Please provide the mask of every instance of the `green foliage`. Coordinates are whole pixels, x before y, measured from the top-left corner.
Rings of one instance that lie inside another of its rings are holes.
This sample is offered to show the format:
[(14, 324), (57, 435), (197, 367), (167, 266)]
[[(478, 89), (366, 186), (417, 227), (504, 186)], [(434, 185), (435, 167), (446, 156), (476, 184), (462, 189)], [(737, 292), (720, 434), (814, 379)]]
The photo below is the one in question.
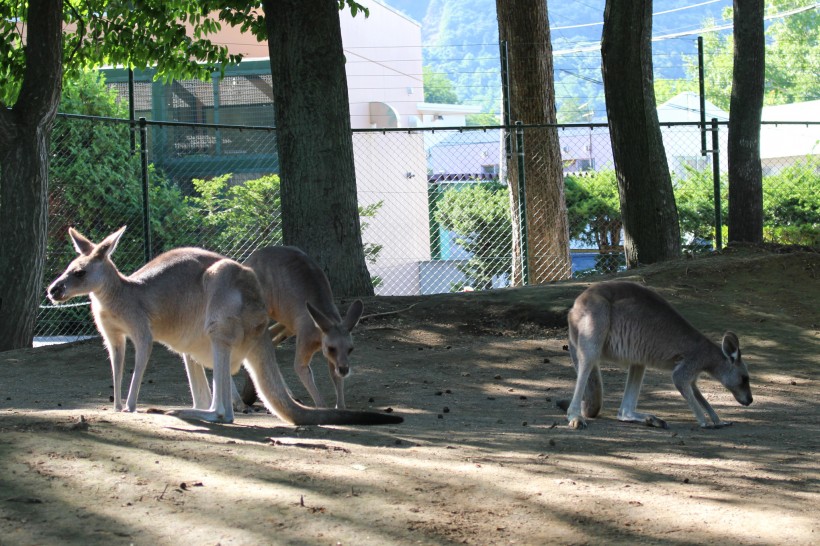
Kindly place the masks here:
[(454, 89), (452, 81), (443, 73), (434, 72), (428, 67), (424, 65), (423, 71), (424, 101), (429, 103), (446, 104), (461, 104), (458, 96)]
[(278, 175), (270, 175), (235, 185), (231, 184), (232, 174), (228, 173), (211, 179), (194, 179), (192, 183), (198, 195), (186, 198), (186, 202), (190, 207), (189, 213), (190, 217), (189, 224), (197, 227), (210, 249), (229, 256), (241, 256), (258, 247), (282, 244), (280, 182)]
[[(97, 236), (93, 229), (100, 228), (99, 236), (104, 236), (114, 227), (126, 223), (141, 222), (141, 216), (135, 217), (135, 212), (143, 209), (141, 165), (139, 156), (130, 150), (129, 124), (91, 120), (58, 118), (52, 133), (53, 152), (50, 162), (50, 214), (67, 225), (75, 226), (89, 236)], [(156, 248), (162, 249), (177, 245), (183, 238), (181, 231), (182, 224), (174, 221), (184, 217), (184, 201), (178, 188), (152, 169), (149, 174), (149, 198), (153, 237)], [(116, 92), (106, 87), (102, 76), (96, 71), (79, 72), (63, 89), (61, 107), (68, 113), (116, 117), (125, 117), (124, 106), (116, 101)], [(136, 262), (118, 262), (123, 270), (130, 271), (142, 264), (143, 251), (134, 252)], [(126, 233), (136, 239), (141, 231), (135, 226)], [(59, 233), (58, 239), (62, 245), (65, 240), (65, 233)]]
[(473, 183), (452, 188), (445, 191), (434, 212), (434, 218), (442, 227), (456, 233), (455, 242), (473, 256), (464, 264), (458, 267), (466, 276), (468, 284), (479, 290), (492, 288), (492, 277), (511, 273), (510, 251), (512, 243), (512, 227), (510, 213), (508, 187), (495, 181), (494, 183)]
[(557, 122), (562, 124), (567, 123), (588, 123), (592, 121), (592, 113), (591, 106), (588, 102), (582, 104), (578, 98), (574, 97), (568, 97), (560, 102), (557, 111)]
[(493, 114), (487, 113), (480, 113), (476, 114), (468, 114), (466, 117), (466, 126), (497, 126), (501, 124), (499, 117)]
[[(185, 223), (195, 235), (196, 239), (207, 241), (207, 246), (214, 251), (236, 258), (242, 258), (258, 247), (282, 244), (280, 178), (274, 174), (236, 184), (232, 183), (233, 174), (230, 173), (209, 179), (192, 179), (196, 195), (185, 198), (188, 208)], [(384, 245), (367, 242), (364, 246), (365, 256), (368, 262), (375, 263)], [(358, 209), (361, 218), (373, 218), (384, 203), (380, 201)], [(368, 223), (362, 220), (362, 232), (367, 228)]]
[[(213, 43), (208, 37), (221, 29), (221, 21), (210, 14), (216, 10), (226, 18), (262, 33), (264, 27), (258, 15), (250, 9), (253, 4), (238, 2), (226, 9), (222, 0), (146, 0), (142, 2), (112, 2), (108, 0), (88, 0), (83, 2), (67, 1), (63, 3), (63, 64), (66, 78), (71, 79), (86, 69), (103, 65), (128, 66), (141, 69), (154, 65), (158, 77), (165, 80), (187, 78), (209, 79), (212, 74), (240, 61), (241, 55), (229, 55), (227, 46)], [(14, 104), (25, 67), (20, 29), (28, 20), (28, 1), (17, 2), (0, 2), (0, 86), (0, 105)], [(349, 0), (350, 9), (359, 5)], [(192, 26), (192, 33), (188, 34), (186, 25)], [(58, 8), (56, 2), (51, 9)]]
[[(784, 168), (779, 173), (763, 177), (764, 240), (775, 242), (812, 246), (820, 245), (820, 160), (814, 157), (808, 157), (803, 160)], [(676, 178), (673, 183), (682, 233), (689, 243), (700, 241), (714, 242), (714, 185), (711, 170), (698, 171), (688, 167), (685, 176)], [(722, 175), (721, 180), (721, 213), (724, 223), (728, 217), (727, 175)], [(723, 225), (723, 239), (726, 240), (727, 230)]]
[[(363, 234), (369, 225), (366, 219), (375, 217), (378, 212), (384, 204), (384, 200), (382, 200), (366, 206), (359, 206), (359, 214), (361, 221), (361, 230)], [(383, 245), (374, 243), (368, 243), (366, 242), (363, 244), (366, 261), (372, 264), (375, 264), (382, 249), (383, 249)], [(374, 287), (381, 283), (374, 280)]]
[[(686, 165), (684, 176), (673, 176), (673, 185), (680, 225), (680, 230), (683, 240), (683, 246), (697, 247), (699, 242), (707, 241), (715, 244), (715, 233), (714, 182), (711, 170), (703, 170), (699, 171)], [(720, 182), (721, 204), (721, 216), (724, 222), (728, 217), (728, 175), (722, 174)]]
[(789, 166), (774, 175), (764, 177), (763, 187), (764, 239), (781, 243), (814, 246), (820, 246), (820, 160), (815, 156), (810, 156), (799, 162)]
[(616, 176), (613, 170), (590, 173), (586, 176), (569, 175), (565, 177), (565, 199), (567, 204), (570, 238), (579, 240), (605, 253), (621, 246), (620, 235), (622, 224), (619, 195)]
[(820, 13), (814, 0), (805, 0), (786, 4), (780, 0), (772, 3), (778, 11), (795, 8), (795, 4), (804, 6), (815, 4), (815, 8), (774, 21), (768, 29), (767, 36), (771, 43), (766, 51), (766, 104), (783, 104), (820, 99), (820, 83), (817, 78), (820, 73)]
[[(816, 78), (820, 70), (820, 9), (809, 10), (773, 20), (766, 30), (765, 105), (772, 105), (815, 100), (820, 98), (820, 81)], [(728, 111), (731, 97), (734, 41), (732, 34), (704, 33), (705, 92), (708, 99), (717, 106)], [(697, 64), (695, 56), (686, 56), (688, 80), (660, 80), (655, 83), (656, 99), (659, 104), (681, 91), (697, 91)], [(786, 3), (781, 0), (769, 1), (767, 8), (770, 14), (815, 4), (814, 0), (799, 0)], [(723, 16), (726, 21), (732, 21), (732, 9), (727, 9)], [(716, 26), (716, 22), (709, 20), (703, 22), (703, 27)]]
[(655, 79), (654, 84), (655, 102), (659, 105), (664, 103), (681, 93), (688, 92), (699, 93), (699, 85), (697, 80), (687, 79)]
[(622, 225), (618, 187), (615, 171), (591, 172), (584, 176), (569, 175), (565, 177), (565, 198), (567, 207), (570, 238), (578, 240), (599, 250), (595, 267), (591, 273), (610, 273), (616, 271), (623, 263), (620, 240)]

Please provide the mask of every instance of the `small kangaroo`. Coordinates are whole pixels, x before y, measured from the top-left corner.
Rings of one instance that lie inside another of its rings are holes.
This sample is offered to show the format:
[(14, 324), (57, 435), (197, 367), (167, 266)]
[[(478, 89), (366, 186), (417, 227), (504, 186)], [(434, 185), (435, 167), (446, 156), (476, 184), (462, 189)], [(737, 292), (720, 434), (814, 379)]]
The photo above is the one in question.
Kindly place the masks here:
[[(63, 302), (73, 297), (88, 294), (96, 324), (109, 352), (114, 381), (114, 408), (122, 410), (121, 389), (126, 338), (135, 346), (135, 365), (125, 409), (134, 413), (142, 379), (154, 341), (161, 342), (177, 353), (184, 354), (195, 408), (168, 412), (183, 418), (226, 423), (233, 422), (234, 414), (231, 397), (232, 376), (244, 364), (266, 408), (285, 421), (298, 425), (319, 424), (394, 424), (404, 421), (400, 416), (370, 412), (308, 408), (293, 399), (276, 362), (273, 344), (267, 330), (268, 317), (259, 282), (253, 270), (215, 253), (196, 248), (181, 248), (162, 253), (130, 276), (123, 276), (110, 259), (124, 231), (125, 226), (96, 245), (72, 228), (68, 232), (79, 255), (48, 288), (48, 295), (53, 302)], [(213, 395), (208, 389), (203, 366), (213, 369)]]
[[(606, 281), (591, 286), (576, 299), (568, 315), (570, 356), (577, 373), (577, 380), (572, 399), (566, 409), (570, 428), (587, 428), (585, 417), (596, 417), (601, 408), (603, 392), (599, 362), (608, 361), (628, 368), (625, 391), (618, 414), (618, 420), (666, 428), (668, 424), (653, 415), (635, 411), (646, 366), (671, 371), (674, 384), (686, 400), (702, 428), (718, 428), (732, 424), (721, 420), (696, 386), (700, 373), (706, 372), (730, 390), (740, 404), (748, 407), (753, 401), (747, 368), (742, 361), (738, 338), (733, 332), (726, 332), (720, 346), (709, 340), (697, 330), (655, 291), (635, 283), (623, 281)], [(711, 425), (707, 420), (704, 412), (710, 417)]]
[[(335, 305), (329, 281), (317, 263), (298, 248), (283, 246), (272, 246), (256, 250), (242, 263), (255, 272), (260, 282), (269, 318), (277, 322), (270, 328), (275, 346), (289, 337), (296, 335), (294, 369), (318, 407), (326, 407), (324, 400), (316, 386), (310, 365), (313, 356), (320, 348), (326, 359), (336, 392), (336, 408), (345, 409), (344, 382), (350, 371), (349, 357), (354, 348), (351, 333), (362, 315), (363, 305), (360, 300), (353, 301), (343, 319)], [(252, 404), (256, 397), (252, 383), (247, 382), (242, 397), (245, 403)]]

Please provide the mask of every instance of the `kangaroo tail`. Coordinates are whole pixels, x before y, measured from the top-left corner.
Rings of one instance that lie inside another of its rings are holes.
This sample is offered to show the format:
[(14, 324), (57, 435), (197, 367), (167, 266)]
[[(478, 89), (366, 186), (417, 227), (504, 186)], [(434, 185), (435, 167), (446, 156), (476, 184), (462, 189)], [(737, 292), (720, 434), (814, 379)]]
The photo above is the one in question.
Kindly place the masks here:
[(266, 408), (283, 420), (296, 425), (329, 425), (333, 424), (374, 425), (397, 424), (403, 422), (403, 418), (397, 415), (382, 413), (362, 411), (311, 408), (303, 405), (294, 400), (286, 384), (276, 361), (273, 344), (267, 336), (261, 335), (244, 362), (259, 396)]

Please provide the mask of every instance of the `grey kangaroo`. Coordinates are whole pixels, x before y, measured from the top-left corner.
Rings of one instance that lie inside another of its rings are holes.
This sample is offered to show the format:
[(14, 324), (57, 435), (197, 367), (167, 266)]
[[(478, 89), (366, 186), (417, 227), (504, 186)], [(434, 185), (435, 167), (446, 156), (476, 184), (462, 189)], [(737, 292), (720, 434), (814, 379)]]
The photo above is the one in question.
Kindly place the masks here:
[[(666, 428), (668, 424), (653, 415), (635, 411), (646, 366), (671, 371), (674, 384), (686, 400), (701, 427), (718, 428), (732, 424), (721, 420), (696, 386), (697, 378), (704, 372), (721, 382), (743, 406), (749, 406), (753, 401), (747, 368), (743, 363), (737, 335), (726, 331), (720, 346), (709, 340), (697, 330), (655, 291), (635, 283), (623, 281), (609, 281), (592, 285), (577, 298), (568, 315), (570, 356), (577, 373), (577, 380), (572, 399), (567, 409), (569, 427), (578, 429), (587, 427), (585, 418), (596, 417), (601, 408), (603, 391), (599, 363), (608, 361), (628, 368), (625, 391), (618, 415), (619, 420)], [(712, 420), (709, 424), (705, 414)]]
[[(114, 408), (122, 410), (121, 389), (126, 338), (135, 346), (135, 365), (125, 409), (131, 412), (136, 410), (138, 394), (154, 341), (163, 343), (175, 352), (190, 356), (185, 359), (195, 408), (175, 410), (171, 413), (183, 418), (230, 423), (234, 417), (231, 395), (231, 377), (244, 363), (265, 406), (281, 419), (297, 425), (320, 424), (391, 424), (403, 422), (400, 416), (370, 412), (308, 408), (293, 399), (276, 362), (273, 344), (267, 331), (268, 318), (258, 279), (252, 270), (213, 252), (195, 248), (176, 249), (161, 254), (130, 276), (123, 276), (110, 259), (124, 231), (124, 227), (96, 245), (72, 228), (68, 232), (79, 255), (48, 288), (48, 296), (55, 302), (62, 302), (76, 296), (89, 295), (95, 322), (109, 352), (114, 381)], [(208, 391), (203, 366), (213, 369), (213, 395)]]
[[(294, 369), (318, 407), (326, 407), (324, 400), (316, 386), (310, 365), (314, 354), (320, 349), (325, 357), (336, 392), (336, 408), (345, 409), (344, 382), (350, 371), (349, 357), (354, 347), (351, 332), (362, 315), (363, 305), (360, 300), (353, 301), (345, 316), (341, 316), (334, 302), (330, 284), (325, 274), (313, 260), (297, 247), (273, 246), (255, 250), (243, 264), (255, 272), (260, 282), (269, 318), (277, 322), (271, 329), (274, 345), (278, 345), (288, 337), (296, 335)], [(252, 383), (247, 382), (242, 397), (245, 403), (252, 404), (256, 397)]]

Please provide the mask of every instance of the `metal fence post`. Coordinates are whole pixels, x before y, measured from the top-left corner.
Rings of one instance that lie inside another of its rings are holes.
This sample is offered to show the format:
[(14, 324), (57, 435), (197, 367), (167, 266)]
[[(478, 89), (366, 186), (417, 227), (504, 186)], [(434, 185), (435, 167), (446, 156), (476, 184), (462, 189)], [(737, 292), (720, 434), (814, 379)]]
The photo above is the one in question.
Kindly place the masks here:
[(508, 162), (511, 160), (511, 137), (509, 129), (511, 122), (511, 105), (509, 95), (508, 47), (508, 44), (506, 40), (500, 42), (501, 83), (502, 95), (502, 123), (505, 127), (504, 132), (504, 141), (506, 158)]
[(714, 192), (715, 222), (715, 246), (718, 251), (722, 249), (722, 228), (721, 207), (720, 174), (718, 119), (713, 117), (711, 120), (712, 144), (712, 159)]
[(528, 267), (528, 243), (527, 214), (525, 180), (526, 180), (525, 169), (524, 133), (521, 121), (516, 121), (516, 145), (518, 173), (518, 187), (519, 221), (520, 244), (522, 277), (522, 284), (525, 286), (529, 284)]
[(704, 158), (707, 154), (706, 143), (706, 122), (705, 99), (705, 86), (704, 67), (703, 44), (703, 38), (699, 36), (697, 40), (698, 58), (698, 71), (699, 93), (699, 107), (700, 121), (701, 143), (701, 154)]
[(147, 121), (145, 117), (139, 117), (140, 144), (141, 164), (142, 191), (143, 197), (142, 203), (143, 207), (143, 238), (145, 262), (151, 261), (152, 255), (152, 250), (150, 220), (149, 197), (149, 180), (148, 157)]

